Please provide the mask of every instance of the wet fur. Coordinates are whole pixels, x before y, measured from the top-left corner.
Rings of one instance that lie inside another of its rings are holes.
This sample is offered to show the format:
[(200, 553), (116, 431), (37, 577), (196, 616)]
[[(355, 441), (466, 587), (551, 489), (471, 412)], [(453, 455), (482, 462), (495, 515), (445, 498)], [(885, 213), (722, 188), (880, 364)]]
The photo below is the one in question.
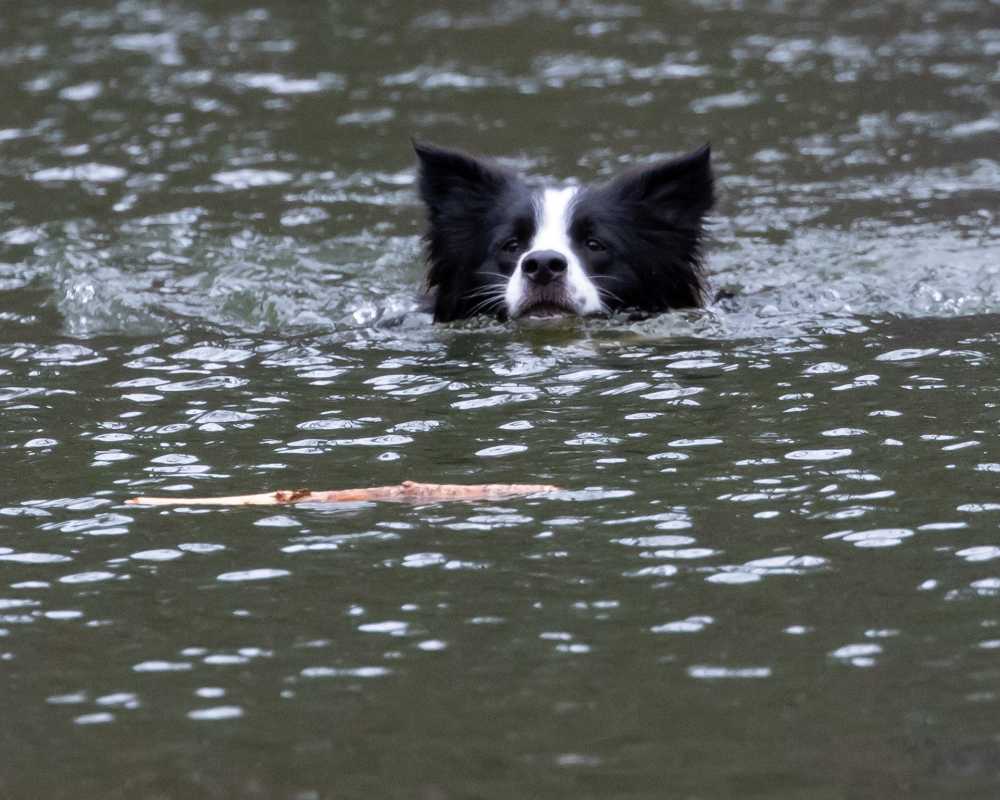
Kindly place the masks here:
[[(568, 232), (572, 252), (599, 293), (604, 313), (629, 310), (649, 313), (700, 306), (704, 303), (705, 285), (702, 264), (702, 242), (705, 216), (715, 201), (708, 145), (681, 157), (634, 168), (600, 185), (580, 188), (574, 198)], [(513, 237), (529, 242), (538, 224), (538, 193), (514, 172), (499, 165), (460, 152), (414, 142), (419, 161), (418, 190), (427, 210), (426, 248), (428, 267), (426, 280), (436, 322), (447, 322), (485, 313), (506, 320), (509, 309), (501, 294), (526, 253), (505, 253), (502, 245)], [(596, 239), (605, 249), (593, 252), (584, 243)]]

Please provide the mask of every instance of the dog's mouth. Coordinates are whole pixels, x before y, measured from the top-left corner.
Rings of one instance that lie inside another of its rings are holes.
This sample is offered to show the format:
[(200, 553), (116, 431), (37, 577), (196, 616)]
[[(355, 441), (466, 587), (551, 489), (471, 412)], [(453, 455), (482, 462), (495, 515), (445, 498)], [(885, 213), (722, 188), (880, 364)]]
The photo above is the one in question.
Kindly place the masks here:
[(568, 305), (550, 300), (541, 300), (527, 306), (520, 311), (518, 316), (523, 317), (550, 317), (572, 315), (576, 315), (577, 311)]
[(580, 311), (565, 291), (560, 287), (546, 286), (529, 293), (523, 300), (519, 308), (515, 308), (511, 316), (516, 317), (555, 317), (571, 315), (579, 315)]

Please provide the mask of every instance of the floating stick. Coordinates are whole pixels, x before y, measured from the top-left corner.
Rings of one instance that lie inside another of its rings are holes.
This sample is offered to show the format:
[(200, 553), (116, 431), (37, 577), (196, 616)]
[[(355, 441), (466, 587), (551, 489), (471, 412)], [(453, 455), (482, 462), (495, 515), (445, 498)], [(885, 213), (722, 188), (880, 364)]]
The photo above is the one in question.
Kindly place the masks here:
[(519, 484), (440, 484), (405, 481), (399, 485), (329, 491), (291, 490), (282, 490), (266, 493), (209, 498), (169, 497), (138, 497), (125, 500), (127, 504), (157, 506), (189, 506), (198, 505), (221, 506), (251, 506), (284, 505), (308, 502), (327, 503), (377, 501), (401, 501), (434, 502), (456, 500), (481, 500), (560, 491), (560, 487), (549, 485)]

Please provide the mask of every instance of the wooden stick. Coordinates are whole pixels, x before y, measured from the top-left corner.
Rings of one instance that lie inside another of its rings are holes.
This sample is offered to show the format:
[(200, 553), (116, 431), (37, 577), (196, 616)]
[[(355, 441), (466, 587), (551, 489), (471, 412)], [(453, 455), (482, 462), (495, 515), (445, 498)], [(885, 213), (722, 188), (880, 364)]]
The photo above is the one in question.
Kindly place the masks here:
[(155, 506), (196, 505), (224, 506), (281, 505), (309, 502), (332, 503), (345, 502), (394, 501), (438, 502), (452, 500), (473, 500), (496, 499), (514, 496), (560, 491), (560, 487), (549, 485), (517, 484), (440, 484), (405, 481), (400, 485), (329, 491), (291, 490), (281, 490), (267, 493), (210, 498), (160, 497), (137, 497), (126, 500), (126, 504)]

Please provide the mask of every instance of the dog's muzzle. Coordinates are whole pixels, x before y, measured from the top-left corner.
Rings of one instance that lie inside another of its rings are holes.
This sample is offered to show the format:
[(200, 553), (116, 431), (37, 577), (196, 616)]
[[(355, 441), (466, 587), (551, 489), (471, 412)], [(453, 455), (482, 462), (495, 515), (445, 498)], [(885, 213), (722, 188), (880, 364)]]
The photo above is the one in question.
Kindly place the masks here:
[(514, 311), (514, 316), (544, 316), (580, 313), (571, 298), (567, 284), (568, 261), (564, 255), (554, 250), (539, 250), (530, 252), (523, 258), (520, 268), (523, 281), (523, 293), (517, 307)]

